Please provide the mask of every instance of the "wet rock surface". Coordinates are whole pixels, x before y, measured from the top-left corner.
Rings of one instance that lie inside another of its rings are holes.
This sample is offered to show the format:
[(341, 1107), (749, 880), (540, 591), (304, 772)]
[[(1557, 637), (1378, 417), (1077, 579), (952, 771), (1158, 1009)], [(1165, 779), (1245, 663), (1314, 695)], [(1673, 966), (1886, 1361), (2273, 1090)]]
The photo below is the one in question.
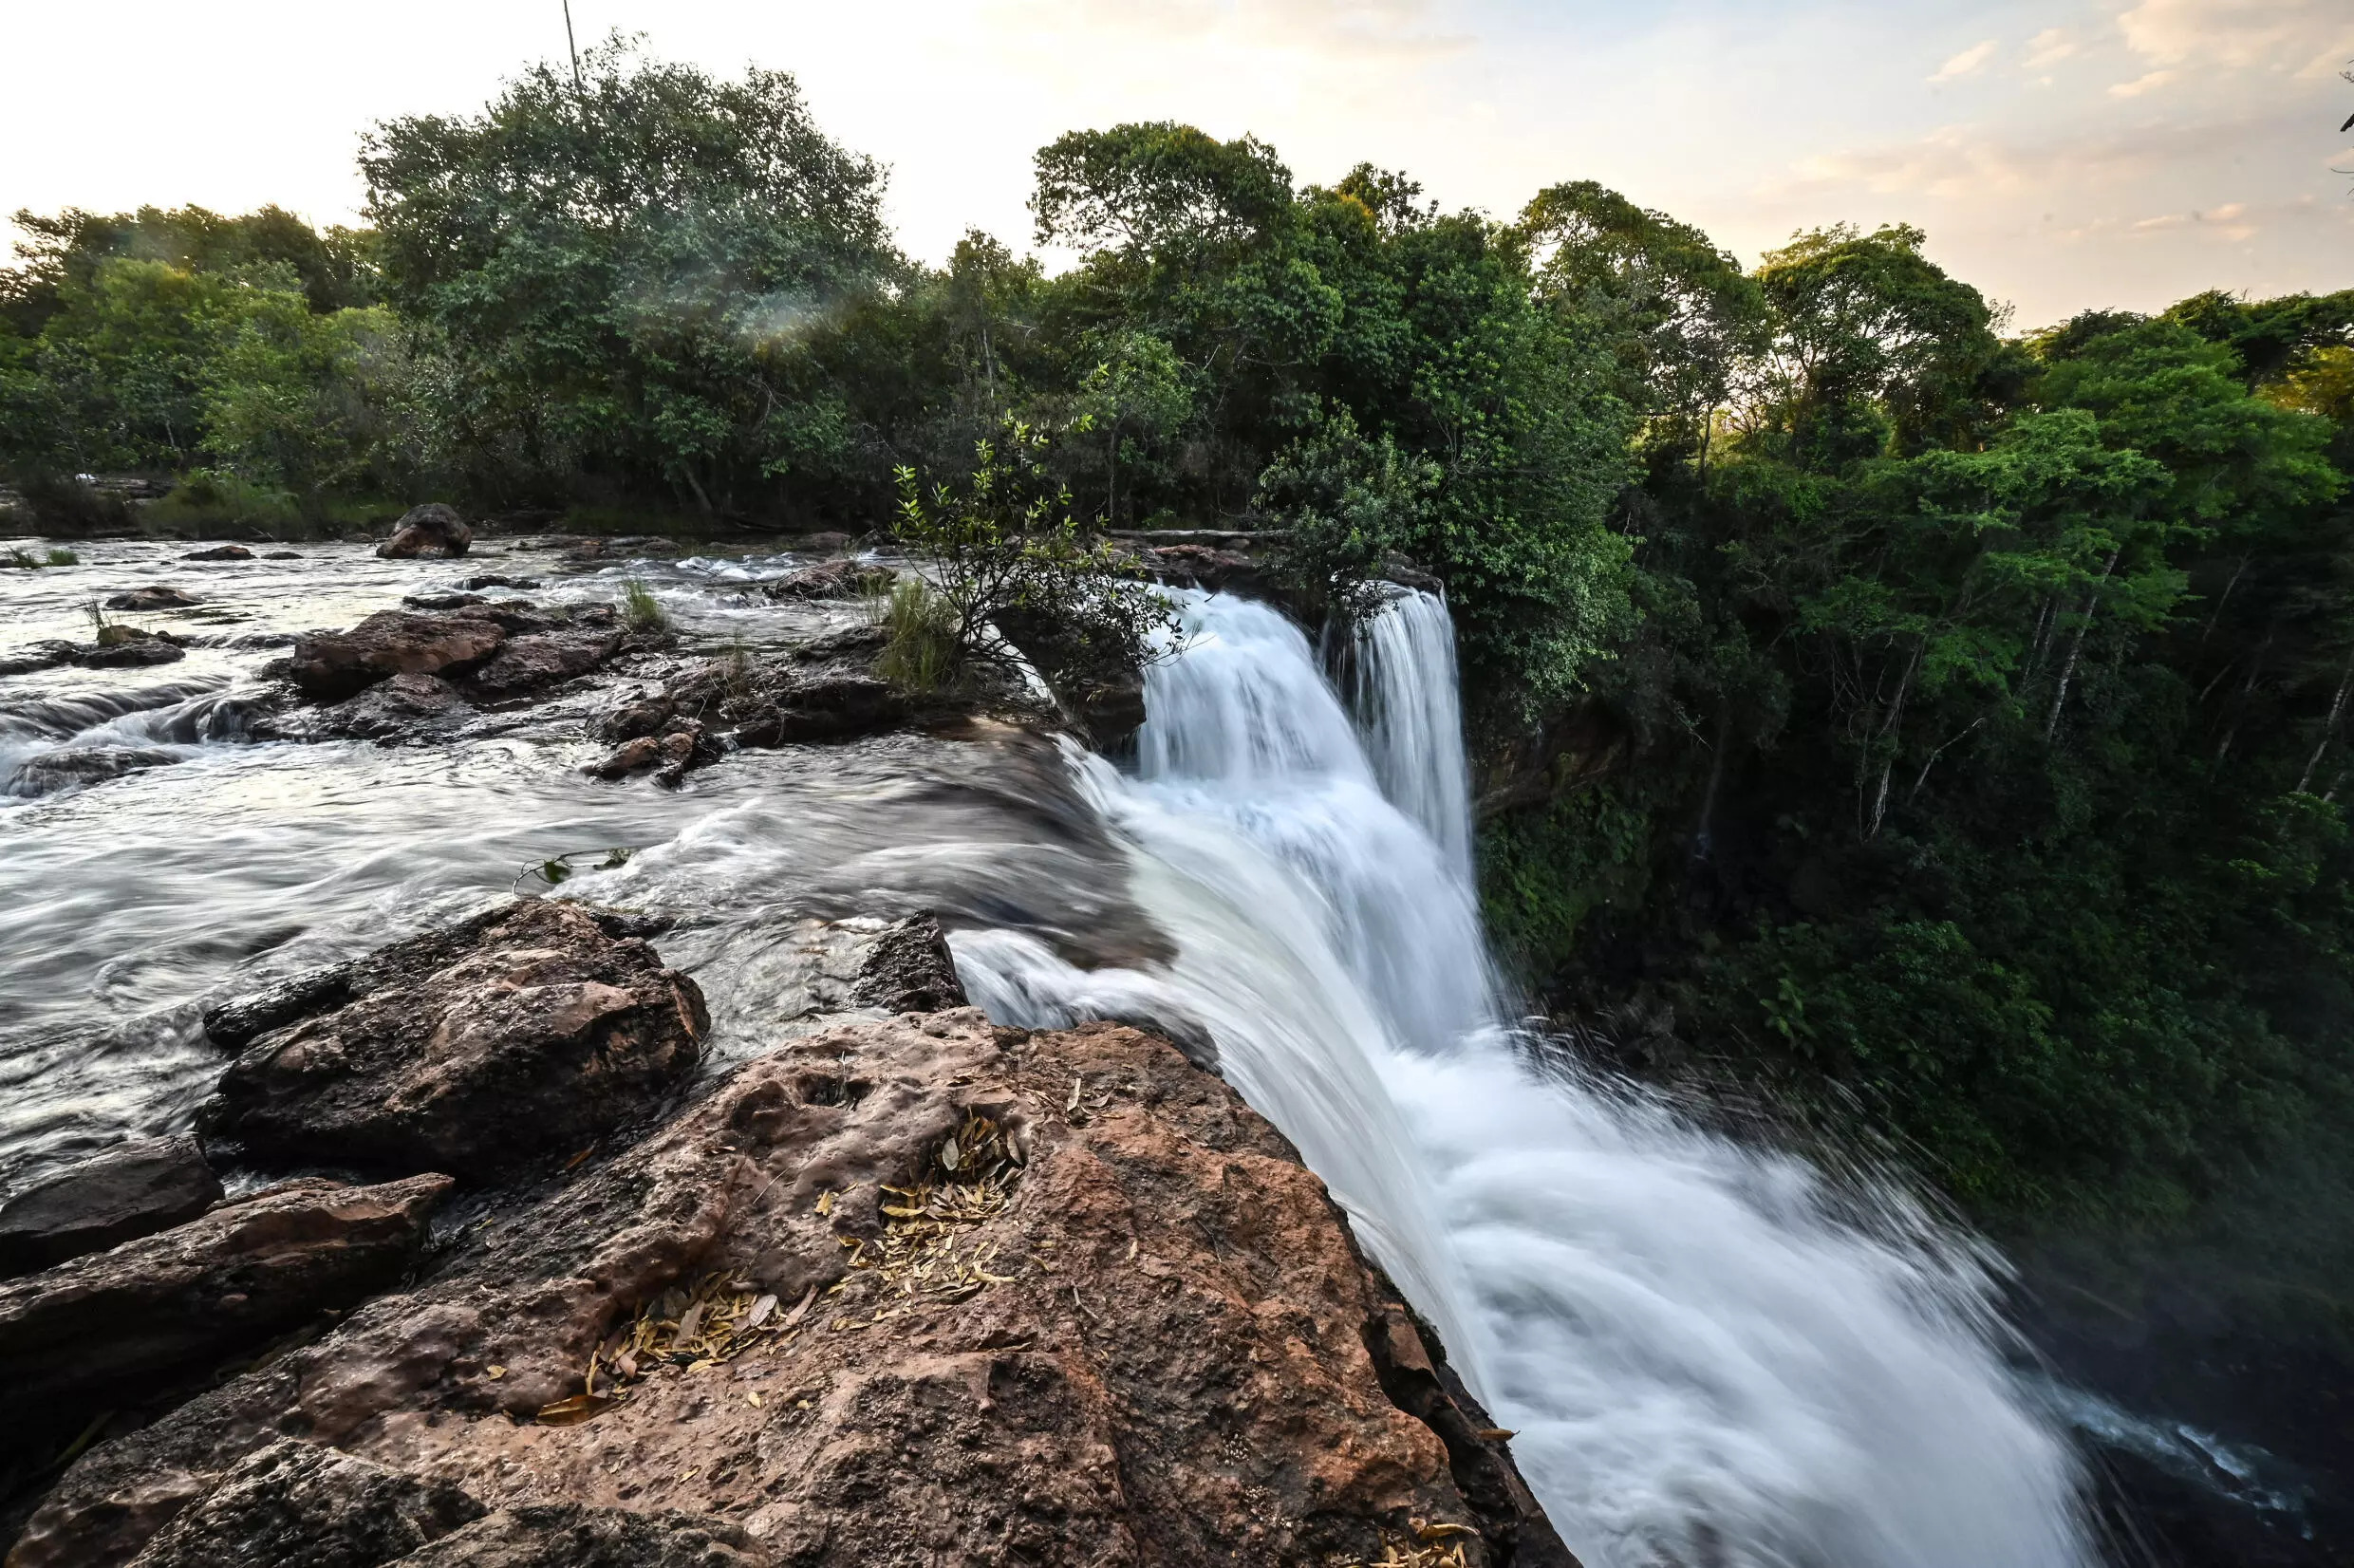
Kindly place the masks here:
[(392, 537), (377, 548), (376, 554), (381, 558), (404, 559), (425, 556), (463, 557), (473, 542), (473, 531), (451, 507), (440, 503), (427, 503), (413, 508), (399, 520)]
[(216, 1013), (228, 1036), (250, 1039), (196, 1118), (205, 1137), (234, 1145), (247, 1159), (282, 1165), (309, 1161), (388, 1170), (441, 1170), (479, 1176), (552, 1150), (575, 1151), (645, 1109), (694, 1065), (708, 1020), (700, 990), (638, 938), (611, 936), (591, 912), (569, 904), (526, 900), (382, 951), (336, 980), (319, 978), (303, 990), (247, 1001), (243, 1014)]
[(129, 1140), (0, 1204), (0, 1278), (9, 1278), (42, 1269), (196, 1219), (222, 1197), (222, 1186), (192, 1137)]
[(1271, 1128), (1167, 1042), (1116, 1024), (1028, 1034), (959, 1009), (827, 1028), (750, 1061), (634, 1145), (488, 1200), (402, 1293), (370, 1301), (332, 1331), (79, 1458), (43, 1503), (9, 1560), (12, 1568), (123, 1563), (179, 1517), (228, 1515), (240, 1466), (285, 1437), (334, 1447), (424, 1486), (455, 1486), (491, 1513), (396, 1560), (412, 1563), (1304, 1563), (1463, 1550), (1466, 1564), (1567, 1564), (1496, 1434), (1354, 1245), (1324, 1189)]
[(397, 1282), (417, 1256), (430, 1210), (451, 1185), (446, 1176), (426, 1175), (393, 1184), (356, 1187), (316, 1181), (295, 1183), (216, 1207), (198, 1219), (0, 1285), (0, 1377), (9, 1391), (11, 1420), (0, 1428), (0, 1458), (37, 1451), (109, 1409), (153, 1396), (159, 1385), (196, 1374), (331, 1310), (346, 1307)]
[(186, 553), (181, 559), (192, 561), (220, 562), (253, 560), (253, 551), (242, 545), (226, 544)]

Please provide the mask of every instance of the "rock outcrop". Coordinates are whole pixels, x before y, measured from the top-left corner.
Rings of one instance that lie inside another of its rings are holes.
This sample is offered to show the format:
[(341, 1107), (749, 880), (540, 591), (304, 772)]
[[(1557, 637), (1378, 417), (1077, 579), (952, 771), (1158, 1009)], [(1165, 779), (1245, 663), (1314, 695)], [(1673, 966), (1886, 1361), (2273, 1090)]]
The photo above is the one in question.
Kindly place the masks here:
[(11, 1419), (0, 1427), (0, 1458), (38, 1454), (109, 1409), (154, 1397), (159, 1387), (215, 1368), (222, 1359), (393, 1285), (414, 1261), (433, 1205), (452, 1184), (447, 1176), (426, 1175), (384, 1185), (355, 1187), (316, 1180), (294, 1183), (215, 1207), (199, 1219), (0, 1285), (0, 1386), (8, 1389)]
[[(1036, 1564), (1424, 1563), (1561, 1568), (1571, 1561), (1517, 1479), (1506, 1448), (1354, 1244), (1328, 1195), (1276, 1131), (1167, 1042), (1116, 1024), (1029, 1034), (961, 1009), (835, 1027), (757, 1057), (639, 1142), (494, 1201), (408, 1287), (144, 1428), (98, 1446), (67, 1469), (8, 1559), (11, 1568), (122, 1564), (151, 1540), (201, 1540), (277, 1461), (252, 1458), (286, 1437), (331, 1446), (424, 1486), (452, 1485), (492, 1512), (396, 1560), (410, 1564), (1032, 1562)], [(215, 1533), (213, 1556), (234, 1561), (234, 1536)]]
[(381, 558), (403, 559), (429, 556), (459, 557), (465, 555), (473, 541), (473, 531), (451, 507), (440, 503), (426, 503), (414, 507), (400, 519), (391, 537), (374, 551)]
[(304, 700), (320, 704), (343, 703), (378, 683), (402, 676), (439, 678), (468, 702), (497, 703), (530, 696), (598, 668), (630, 645), (659, 644), (661, 638), (629, 631), (612, 605), (595, 605), (566, 611), (543, 610), (525, 601), (482, 601), (458, 595), (462, 602), (444, 609), (379, 611), (343, 631), (312, 631), (297, 637), (290, 655), (268, 671), (292, 684)]
[(642, 939), (609, 935), (591, 912), (569, 904), (525, 899), (449, 930), (418, 937), (372, 956), (362, 990), (319, 981), (300, 999), (248, 1003), (247, 1018), (265, 1027), (231, 1066), (197, 1115), (200, 1131), (267, 1164), (322, 1163), (398, 1171), (440, 1170), (479, 1177), (553, 1150), (570, 1154), (641, 1113), (694, 1065), (709, 1020), (696, 983), (667, 967)]
[(222, 1186), (193, 1138), (182, 1136), (126, 1141), (9, 1199), (0, 1208), (0, 1278), (13, 1278), (159, 1231), (200, 1216), (222, 1196)]
[(965, 1006), (968, 1000), (942, 926), (936, 915), (924, 913), (904, 918), (880, 931), (863, 961), (850, 994), (855, 1004), (892, 1013), (934, 1012)]

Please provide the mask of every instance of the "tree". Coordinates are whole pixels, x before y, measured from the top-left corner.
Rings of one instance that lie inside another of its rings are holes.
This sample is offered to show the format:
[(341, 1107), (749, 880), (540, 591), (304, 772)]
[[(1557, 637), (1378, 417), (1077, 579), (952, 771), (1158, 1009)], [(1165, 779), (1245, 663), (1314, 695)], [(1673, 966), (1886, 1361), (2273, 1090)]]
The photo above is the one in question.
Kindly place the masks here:
[(828, 384), (811, 345), (854, 302), (903, 273), (882, 220), (883, 170), (820, 133), (791, 76), (758, 69), (723, 83), (691, 67), (645, 60), (618, 39), (583, 56), (583, 84), (545, 64), (526, 70), (480, 116), (395, 119), (368, 135), (361, 160), (382, 245), (385, 297), (451, 360), (468, 421), (509, 438), (546, 483), (562, 483), (574, 467), (671, 491), (707, 513), (775, 498), (775, 480), (836, 481), (856, 469), (855, 440), (842, 392)]

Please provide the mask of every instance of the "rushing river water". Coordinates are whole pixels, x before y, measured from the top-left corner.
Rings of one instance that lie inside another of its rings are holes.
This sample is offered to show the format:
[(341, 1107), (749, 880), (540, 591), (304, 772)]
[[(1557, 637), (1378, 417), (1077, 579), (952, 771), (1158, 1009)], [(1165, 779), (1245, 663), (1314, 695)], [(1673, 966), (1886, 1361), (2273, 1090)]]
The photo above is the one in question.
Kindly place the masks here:
[[(1697, 1131), (1639, 1092), (1591, 1078), (1504, 1026), (1512, 1012), (1487, 962), (1470, 882), (1470, 823), (1448, 622), (1436, 599), (1404, 595), (1350, 649), (1345, 698), (1299, 632), (1262, 605), (1189, 595), (1175, 656), (1152, 668), (1134, 771), (1010, 734), (738, 754), (676, 791), (587, 780), (588, 719), (627, 681), (479, 722), (447, 746), (252, 743), (240, 704), (283, 638), (493, 571), (545, 579), (534, 599), (615, 599), (623, 568), (561, 570), (525, 552), (457, 563), (381, 563), (347, 546), (210, 568), (132, 542), (84, 548), (83, 566), (0, 574), (9, 644), (71, 634), (91, 597), (160, 579), (202, 596), (200, 610), (151, 621), (204, 639), (184, 663), (142, 671), (55, 671), (0, 679), (0, 1189), (130, 1130), (179, 1127), (219, 1066), (195, 1021), (198, 1003), (481, 906), (551, 855), (629, 847), (626, 865), (581, 874), (566, 890), (673, 916), (664, 954), (697, 974), (713, 1002), (717, 1067), (774, 1043), (794, 1014), (799, 922), (940, 909), (974, 999), (1007, 1022), (1155, 1017), (1182, 1037), (1214, 1039), (1224, 1075), (1295, 1141), (1500, 1423), (1563, 1534), (1593, 1568), (2060, 1568), (2088, 1562), (2073, 1449), (2008, 1364), (1986, 1259), (1893, 1195), (1835, 1191), (1807, 1166)], [(782, 557), (637, 563), (691, 642), (768, 646), (850, 612), (776, 607), (741, 589), (800, 563)], [(111, 748), (152, 754), (139, 771), (86, 787), (61, 786), (60, 755)]]

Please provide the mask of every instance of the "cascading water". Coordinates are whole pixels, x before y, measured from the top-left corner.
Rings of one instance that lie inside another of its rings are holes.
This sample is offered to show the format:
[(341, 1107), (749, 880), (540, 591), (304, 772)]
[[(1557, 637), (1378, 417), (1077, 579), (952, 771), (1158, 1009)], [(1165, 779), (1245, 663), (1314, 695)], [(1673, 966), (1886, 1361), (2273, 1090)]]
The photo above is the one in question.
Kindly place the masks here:
[(1808, 1167), (1697, 1131), (1634, 1092), (1529, 1066), (1504, 1030), (1469, 883), (1470, 831), (1449, 627), (1443, 604), (1416, 593), (1375, 616), (1354, 649), (1359, 734), (1299, 632), (1264, 606), (1197, 594), (1183, 601), (1182, 652), (1150, 669), (1137, 778), (1086, 756), (1074, 765), (1131, 863), (1130, 895), (1176, 948), (1165, 967), (1077, 969), (1018, 931), (968, 931), (956, 937), (958, 963), (976, 1000), (1005, 1020), (1047, 1027), (1091, 1017), (1157, 1017), (1180, 1037), (1210, 1036), (1226, 1077), (1293, 1140), (1349, 1212), (1367, 1246), (1439, 1330), (1471, 1389), (1518, 1437), (1514, 1448), (1563, 1535), (1592, 1568), (2066, 1568), (2087, 1562), (2073, 1456), (2003, 1364), (1983, 1260), (1888, 1194), (1868, 1228), (1842, 1221), (1823, 1181)]

